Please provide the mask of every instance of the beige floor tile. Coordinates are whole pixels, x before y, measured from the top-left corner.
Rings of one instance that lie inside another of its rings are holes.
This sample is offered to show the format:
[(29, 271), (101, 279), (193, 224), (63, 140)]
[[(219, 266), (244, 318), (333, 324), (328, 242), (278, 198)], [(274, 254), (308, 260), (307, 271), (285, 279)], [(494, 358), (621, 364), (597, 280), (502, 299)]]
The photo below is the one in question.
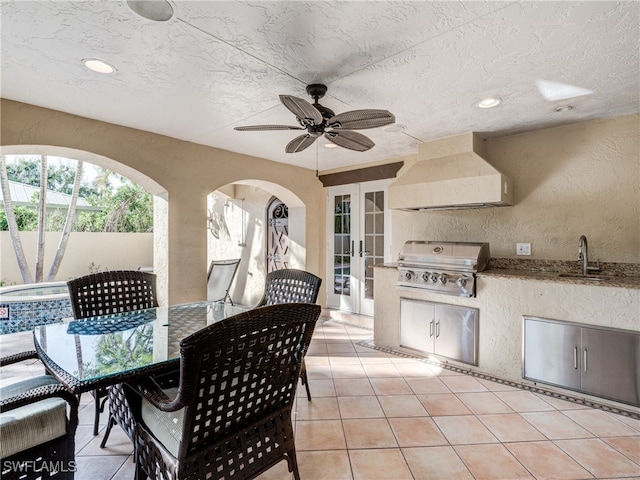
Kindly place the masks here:
[(336, 397), (321, 397), (313, 398), (310, 403), (305, 396), (297, 399), (295, 414), (296, 420), (317, 420), (340, 419), (340, 413), (339, 411)]
[(592, 409), (584, 410), (566, 411), (564, 414), (583, 427), (595, 435), (602, 437), (617, 436), (638, 435), (638, 431), (603, 411)]
[(309, 379), (326, 380), (332, 380), (332, 370), (330, 365), (315, 365), (307, 363), (306, 366), (307, 372), (307, 376)]
[(355, 352), (348, 354), (337, 355), (339, 354), (333, 354), (328, 358), (331, 365), (349, 365), (347, 364), (356, 365), (360, 365), (361, 363), (360, 359), (357, 354)]
[(518, 414), (513, 413), (511, 414), (500, 414), (480, 415), (477, 417), (496, 437), (500, 442), (519, 442), (541, 440), (547, 440), (542, 434), (528, 422)]
[(509, 443), (503, 444), (538, 480), (576, 480), (589, 478), (590, 474), (569, 456), (550, 441), (545, 441), (541, 442), (531, 442)]
[(350, 462), (347, 450), (339, 450), (335, 451), (307, 451), (297, 452), (298, 465), (301, 478), (305, 480), (351, 480), (352, 478)]
[(367, 352), (358, 352), (358, 356), (360, 361), (363, 365), (368, 364), (391, 364), (393, 363), (389, 357), (379, 352), (373, 352), (375, 353)]
[(475, 415), (484, 414), (513, 413), (513, 410), (503, 402), (492, 392), (474, 392), (472, 393), (458, 393), (457, 396)]
[(102, 429), (99, 435), (92, 438), (78, 453), (79, 456), (127, 456), (133, 454), (133, 445), (131, 441), (120, 427), (116, 426), (112, 430), (105, 448), (100, 448), (104, 433), (104, 429)]
[(378, 400), (387, 418), (398, 417), (412, 417), (427, 416), (428, 414), (424, 407), (415, 395), (393, 395), (389, 396), (377, 396)]
[(331, 355), (337, 353), (351, 353), (355, 354), (356, 352), (353, 345), (350, 340), (338, 343), (327, 343), (326, 345), (328, 354)]
[(594, 437), (591, 433), (560, 412), (532, 412), (528, 413), (523, 413), (520, 415), (544, 435), (548, 438), (553, 440), (560, 439), (585, 438)]
[(451, 393), (451, 391), (438, 377), (429, 378), (407, 377), (405, 379), (415, 394), (422, 394), (445, 393)]
[(314, 355), (310, 355), (307, 351), (307, 353), (305, 356), (305, 363), (307, 367), (311, 365), (323, 365), (327, 366), (330, 365), (329, 358), (326, 354), (318, 356)]
[(353, 472), (354, 480), (414, 480), (400, 449), (380, 449), (348, 450)]
[(398, 445), (387, 420), (383, 418), (378, 419), (349, 419), (343, 420), (343, 426), (348, 449), (388, 448), (398, 447)]
[(504, 392), (496, 392), (495, 394), (515, 411), (520, 412), (547, 411), (554, 411), (555, 409), (550, 405), (533, 393), (526, 391), (506, 391)]
[(344, 379), (337, 379), (334, 379), (335, 392), (337, 396), (358, 396), (375, 395), (374, 391), (368, 378)]
[(337, 397), (341, 416), (342, 419), (361, 418), (377, 418), (384, 417), (384, 413), (376, 397), (374, 396), (368, 396), (364, 397)]
[(602, 440), (623, 454), (636, 463), (640, 465), (640, 436), (629, 436), (625, 437), (615, 437), (603, 438)]
[(579, 403), (570, 401), (544, 394), (536, 393), (535, 395), (542, 399), (544, 401), (552, 406), (556, 409), (562, 411), (567, 410), (571, 410), (588, 409), (589, 407)]
[(495, 381), (487, 379), (478, 378), (477, 380), (490, 391), (494, 392), (499, 391), (513, 391), (518, 390), (518, 388), (499, 381)]
[(488, 444), (486, 445), (476, 445), (472, 446), (468, 445), (455, 446), (454, 448), (472, 474), (476, 479), (491, 480), (505, 480), (534, 479), (527, 471), (502, 444)]
[(448, 416), (434, 417), (432, 418), (448, 440), (453, 445), (491, 443), (499, 442), (496, 438), (475, 416), (467, 415), (461, 416)]
[(397, 369), (403, 377), (417, 377), (421, 378), (434, 376), (433, 372), (426, 364), (416, 361), (412, 363), (394, 363)]
[(133, 455), (132, 455), (126, 459), (123, 464), (120, 468), (115, 474), (111, 480), (131, 480), (135, 478), (135, 464), (133, 460)]
[(307, 350), (306, 356), (307, 355), (311, 356), (326, 355), (327, 353), (327, 349), (326, 345), (324, 341), (320, 342), (312, 342)]
[(456, 415), (470, 415), (473, 413), (453, 394), (431, 394), (427, 395), (417, 395), (418, 398), (424, 406), (429, 414), (433, 416)]
[(436, 446), (434, 447), (408, 448), (403, 448), (402, 451), (415, 480), (474, 480), (472, 476), (456, 452), (449, 446)]
[(413, 392), (407, 383), (403, 378), (396, 378), (389, 377), (385, 378), (371, 378), (370, 381), (376, 395), (400, 395), (413, 394)]
[(470, 392), (480, 392), (487, 391), (486, 387), (480, 383), (477, 379), (469, 376), (443, 376), (440, 377), (443, 382), (451, 391), (455, 393)]
[(378, 364), (380, 363), (368, 364), (363, 364), (363, 367), (366, 373), (369, 378), (396, 377), (402, 377), (393, 363), (389, 362), (390, 363)]
[(611, 412), (605, 412), (610, 416), (615, 419), (624, 423), (640, 433), (640, 419), (632, 418), (628, 416)]
[(414, 418), (389, 418), (388, 420), (400, 447), (422, 447), (442, 445), (448, 445), (448, 442), (431, 417), (416, 417)]
[(123, 478), (113, 476), (124, 466), (125, 462), (131, 461), (131, 456), (119, 455), (117, 456), (76, 456), (76, 464), (77, 470), (75, 474), (75, 480), (110, 480), (113, 478)]
[(363, 367), (359, 364), (351, 365), (353, 364), (331, 364), (331, 371), (334, 379), (339, 378), (366, 378), (367, 376)]
[(593, 475), (597, 478), (636, 476), (640, 475), (640, 465), (633, 462), (628, 458), (600, 439), (593, 439), (563, 440), (554, 441), (556, 444)]
[[(333, 380), (329, 379), (309, 379), (309, 386), (311, 393), (312, 398), (321, 397), (336, 397), (336, 391), (334, 385)], [(296, 391), (296, 396), (301, 397), (306, 399), (306, 390), (304, 386), (300, 383)]]
[(315, 420), (313, 421), (296, 421), (296, 427), (295, 438), (296, 450), (302, 451), (309, 450), (333, 450), (346, 449), (346, 444), (341, 420)]

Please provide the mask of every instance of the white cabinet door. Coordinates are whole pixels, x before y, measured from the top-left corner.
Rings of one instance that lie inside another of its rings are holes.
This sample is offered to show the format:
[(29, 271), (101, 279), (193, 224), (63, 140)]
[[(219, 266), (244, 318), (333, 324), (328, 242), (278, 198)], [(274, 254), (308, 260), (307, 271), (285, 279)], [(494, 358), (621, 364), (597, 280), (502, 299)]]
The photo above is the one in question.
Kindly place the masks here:
[(387, 210), (387, 198), (386, 189), (390, 181), (386, 180), (328, 188), (327, 201), (327, 305), (332, 308), (367, 315), (373, 315), (373, 264), (390, 261), (390, 242), (388, 236), (390, 220)]

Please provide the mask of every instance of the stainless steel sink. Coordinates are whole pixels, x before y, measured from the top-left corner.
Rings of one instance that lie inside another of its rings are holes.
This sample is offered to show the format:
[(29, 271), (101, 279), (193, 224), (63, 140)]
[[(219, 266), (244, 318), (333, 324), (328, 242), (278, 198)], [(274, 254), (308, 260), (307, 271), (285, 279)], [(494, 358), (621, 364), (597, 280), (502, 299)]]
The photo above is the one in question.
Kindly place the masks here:
[(559, 277), (566, 278), (570, 278), (583, 280), (590, 281), (605, 281), (610, 279), (610, 277), (601, 275), (594, 275), (572, 274), (560, 274)]

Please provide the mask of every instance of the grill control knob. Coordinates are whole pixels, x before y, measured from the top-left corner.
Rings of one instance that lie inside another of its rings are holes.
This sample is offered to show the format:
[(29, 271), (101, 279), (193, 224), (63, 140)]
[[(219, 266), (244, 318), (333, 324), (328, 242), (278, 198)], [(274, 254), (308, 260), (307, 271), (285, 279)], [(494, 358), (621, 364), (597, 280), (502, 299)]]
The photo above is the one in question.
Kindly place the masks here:
[(429, 278), (430, 278), (431, 282), (436, 283), (438, 279), (437, 275), (435, 274), (431, 274)]
[(467, 282), (467, 279), (461, 277), (457, 279), (456, 283), (459, 287), (463, 287), (466, 286)]
[(430, 277), (429, 273), (426, 272), (422, 274), (422, 279), (424, 282), (428, 282), (430, 278)]
[(445, 275), (441, 275), (438, 277), (438, 281), (443, 285), (447, 283), (447, 277)]
[(411, 271), (407, 271), (403, 273), (403, 276), (405, 280), (411, 280), (413, 276), (413, 273)]

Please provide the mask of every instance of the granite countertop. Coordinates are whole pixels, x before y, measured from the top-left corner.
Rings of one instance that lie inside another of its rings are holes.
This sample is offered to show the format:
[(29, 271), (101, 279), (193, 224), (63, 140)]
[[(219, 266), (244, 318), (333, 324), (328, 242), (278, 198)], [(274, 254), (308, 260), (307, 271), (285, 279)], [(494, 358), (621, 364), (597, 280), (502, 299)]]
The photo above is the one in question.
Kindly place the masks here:
[[(488, 269), (478, 273), (478, 277), (497, 277), (571, 284), (640, 289), (640, 264), (602, 263), (600, 272), (594, 272), (589, 275), (593, 278), (581, 278), (579, 261), (563, 261), (529, 260), (492, 258)], [(380, 268), (397, 268), (397, 263), (386, 263), (374, 265)]]

